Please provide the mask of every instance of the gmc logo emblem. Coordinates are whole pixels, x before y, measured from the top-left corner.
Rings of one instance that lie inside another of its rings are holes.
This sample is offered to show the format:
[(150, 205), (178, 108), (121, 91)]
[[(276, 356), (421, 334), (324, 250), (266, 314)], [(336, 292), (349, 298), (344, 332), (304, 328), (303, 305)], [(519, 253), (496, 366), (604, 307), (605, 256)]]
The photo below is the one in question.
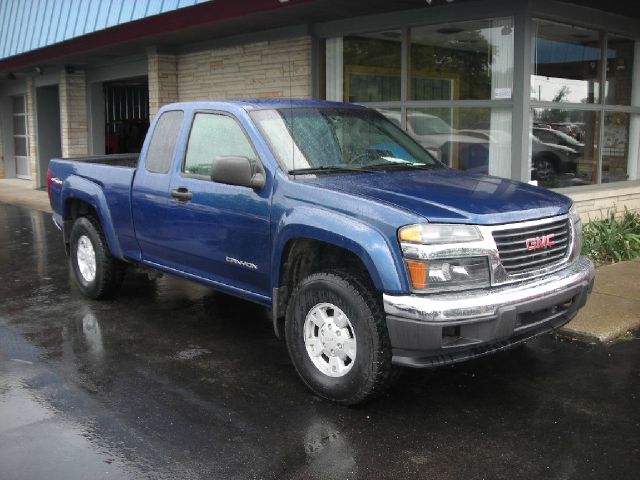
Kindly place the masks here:
[(552, 240), (556, 234), (550, 234), (540, 237), (536, 237), (530, 238), (525, 240), (526, 247), (528, 251), (538, 250), (537, 249), (550, 247), (556, 245), (556, 242)]

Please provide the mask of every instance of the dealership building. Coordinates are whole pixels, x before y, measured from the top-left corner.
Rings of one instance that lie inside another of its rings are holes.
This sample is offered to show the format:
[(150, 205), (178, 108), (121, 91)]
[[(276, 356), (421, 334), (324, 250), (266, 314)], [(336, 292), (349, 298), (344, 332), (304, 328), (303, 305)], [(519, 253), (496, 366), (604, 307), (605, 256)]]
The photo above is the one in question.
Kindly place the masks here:
[(139, 152), (149, 123), (162, 105), (178, 101), (266, 97), (316, 98), (364, 104), (376, 109), (403, 128), (436, 157), (451, 167), (536, 183), (572, 196), (584, 217), (596, 218), (612, 207), (640, 210), (640, 5), (636, 1), (466, 0), (120, 0), (0, 0), (0, 178), (16, 178), (35, 189), (45, 186), (49, 158)]

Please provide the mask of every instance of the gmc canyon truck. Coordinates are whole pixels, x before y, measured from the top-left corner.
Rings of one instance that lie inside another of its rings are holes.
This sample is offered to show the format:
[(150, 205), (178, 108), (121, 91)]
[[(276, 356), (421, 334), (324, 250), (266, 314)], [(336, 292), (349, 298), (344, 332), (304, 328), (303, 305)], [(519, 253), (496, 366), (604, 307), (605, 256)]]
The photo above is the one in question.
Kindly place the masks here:
[(381, 392), (389, 383), (396, 366), (429, 367), (451, 364), (512, 347), (567, 323), (585, 303), (593, 285), (594, 266), (581, 252), (581, 223), (570, 199), (557, 193), (507, 179), (462, 172), (445, 167), (402, 130), (373, 109), (330, 101), (266, 100), (177, 103), (163, 107), (154, 118), (140, 155), (51, 160), (48, 184), (54, 223), (61, 229), (73, 274), (81, 293), (96, 300), (116, 295), (127, 268), (133, 265), (182, 277), (272, 308), (274, 334), (285, 337), (290, 359), (306, 386), (320, 396), (344, 404), (356, 404)]

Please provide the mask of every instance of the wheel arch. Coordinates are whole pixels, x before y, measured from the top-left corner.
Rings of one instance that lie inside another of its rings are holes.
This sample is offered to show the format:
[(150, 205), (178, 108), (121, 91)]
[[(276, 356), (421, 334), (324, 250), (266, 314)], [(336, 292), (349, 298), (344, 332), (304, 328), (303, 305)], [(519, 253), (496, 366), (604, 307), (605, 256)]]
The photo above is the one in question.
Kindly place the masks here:
[(282, 317), (292, 289), (295, 283), (309, 274), (330, 270), (342, 270), (360, 277), (373, 289), (379, 292), (394, 292), (405, 291), (408, 287), (397, 260), (382, 233), (364, 224), (331, 212), (323, 212), (323, 216), (313, 215), (309, 212), (299, 212), (288, 218), (286, 225), (277, 233), (272, 262), (273, 313), (274, 329), (278, 337), (280, 332), (278, 322)]
[(62, 202), (63, 206), (63, 229), (65, 248), (68, 255), (69, 251), (69, 241), (73, 222), (78, 218), (82, 216), (94, 216), (99, 222), (110, 252), (114, 257), (122, 259), (122, 253), (115, 232), (104, 193), (98, 185), (80, 177), (70, 177), (65, 183)]

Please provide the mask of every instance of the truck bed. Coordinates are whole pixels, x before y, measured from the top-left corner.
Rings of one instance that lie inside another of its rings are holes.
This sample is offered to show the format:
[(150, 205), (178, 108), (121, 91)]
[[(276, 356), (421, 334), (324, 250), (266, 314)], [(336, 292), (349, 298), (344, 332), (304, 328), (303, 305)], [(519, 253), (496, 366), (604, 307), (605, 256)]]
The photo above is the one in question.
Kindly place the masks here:
[(52, 176), (60, 185), (52, 185), (50, 198), (55, 218), (62, 225), (69, 202), (75, 199), (81, 200), (92, 206), (100, 217), (109, 245), (114, 256), (124, 259), (129, 256), (138, 257), (139, 251), (133, 232), (133, 225), (131, 213), (131, 188), (140, 154), (124, 154), (122, 155), (109, 155), (56, 159), (50, 161), (49, 168)]

